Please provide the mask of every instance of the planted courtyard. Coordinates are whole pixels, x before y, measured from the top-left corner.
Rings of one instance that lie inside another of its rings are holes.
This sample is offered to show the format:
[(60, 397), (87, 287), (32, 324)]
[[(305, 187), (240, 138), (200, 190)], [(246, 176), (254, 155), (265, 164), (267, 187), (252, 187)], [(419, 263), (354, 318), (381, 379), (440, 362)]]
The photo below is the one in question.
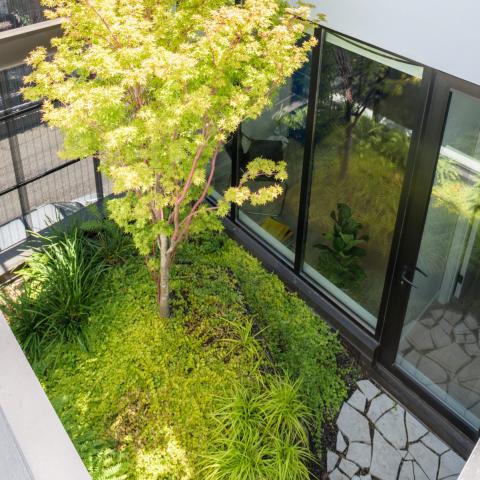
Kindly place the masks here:
[(21, 282), (12, 292), (3, 294), (4, 309), (15, 332), (93, 479), (306, 479), (322, 470), (323, 428), (335, 417), (348, 391), (343, 378), (351, 373), (351, 367), (339, 367), (337, 360), (346, 356), (341, 344), (324, 322), (252, 257), (223, 233), (192, 238), (182, 246), (172, 273), (172, 314), (168, 320), (159, 317), (155, 282), (142, 257), (137, 254), (131, 240), (110, 221), (97, 218), (53, 234), (32, 257), (21, 272)]

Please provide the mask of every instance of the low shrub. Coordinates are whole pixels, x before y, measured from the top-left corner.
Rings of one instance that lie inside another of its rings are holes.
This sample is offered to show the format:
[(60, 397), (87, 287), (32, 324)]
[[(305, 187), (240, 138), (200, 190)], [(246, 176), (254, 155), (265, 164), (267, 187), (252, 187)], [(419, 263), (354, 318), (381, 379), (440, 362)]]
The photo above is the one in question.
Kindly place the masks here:
[[(108, 259), (99, 253), (97, 228), (87, 224), (84, 228), (88, 253), (84, 259), (100, 259), (103, 270), (95, 279), (95, 295), (90, 296), (82, 325), (85, 337), (90, 339), (88, 351), (78, 342), (52, 342), (48, 351), (58, 361), (50, 368), (44, 369), (37, 363), (36, 370), (48, 395), (94, 480), (120, 480), (135, 478), (140, 480), (245, 479), (307, 479), (310, 459), (308, 434), (319, 434), (324, 420), (335, 413), (346, 391), (335, 356), (342, 351), (339, 341), (322, 320), (294, 295), (288, 292), (278, 278), (266, 272), (257, 261), (223, 234), (188, 242), (180, 251), (172, 275), (172, 319), (159, 320), (154, 284), (150, 272), (141, 258), (125, 253), (125, 262), (116, 263), (104, 273)], [(25, 290), (33, 288), (30, 298), (34, 300), (43, 289), (33, 275), (32, 282), (24, 282)], [(42, 362), (47, 352), (41, 348), (38, 353)]]
[(48, 237), (37, 236), (42, 242), (42, 246), (36, 248), (24, 267), (20, 272), (21, 282), (13, 295), (0, 291), (0, 304), (5, 311), (20, 344), (31, 361), (35, 363), (42, 357), (43, 363), (47, 364), (48, 352), (56, 342), (77, 342), (85, 348), (88, 348), (88, 338), (85, 333), (85, 323), (90, 313), (98, 292), (100, 280), (107, 268), (125, 261), (136, 254), (131, 238), (120, 230), (111, 220), (105, 219), (97, 212), (94, 219), (79, 224), (75, 224), (65, 231), (56, 230)]
[(32, 362), (38, 361), (42, 352), (49, 349), (53, 343), (75, 341), (86, 347), (87, 343), (84, 328), (84, 322), (88, 318), (93, 300), (96, 294), (101, 276), (105, 270), (105, 264), (99, 254), (85, 241), (76, 228), (68, 232), (57, 232), (49, 238), (43, 238), (44, 245), (35, 250), (20, 273), (22, 281), (15, 295), (1, 294), (2, 306), (9, 319), (17, 339)]
[(93, 211), (95, 218), (84, 222), (78, 225), (78, 229), (81, 235), (87, 239), (92, 247), (107, 264), (111, 266), (123, 263), (129, 258), (136, 255), (137, 250), (135, 248), (131, 237), (120, 229), (114, 221), (102, 217), (100, 213)]
[(300, 389), (302, 396), (314, 413), (315, 418), (309, 427), (317, 449), (320, 447), (323, 421), (332, 419), (340, 408), (347, 394), (347, 387), (343, 379), (346, 372), (337, 364), (337, 357), (345, 352), (337, 337), (323, 320), (317, 315), (295, 294), (288, 291), (277, 276), (266, 271), (259, 262), (235, 242), (224, 235), (216, 235), (198, 239), (187, 244), (179, 253), (177, 269), (190, 278), (183, 286), (192, 290), (190, 298), (194, 297), (193, 292), (221, 272), (224, 276), (228, 273), (225, 284), (240, 293), (240, 298), (261, 332), (260, 336), (276, 368), (286, 372), (293, 379), (301, 379)]

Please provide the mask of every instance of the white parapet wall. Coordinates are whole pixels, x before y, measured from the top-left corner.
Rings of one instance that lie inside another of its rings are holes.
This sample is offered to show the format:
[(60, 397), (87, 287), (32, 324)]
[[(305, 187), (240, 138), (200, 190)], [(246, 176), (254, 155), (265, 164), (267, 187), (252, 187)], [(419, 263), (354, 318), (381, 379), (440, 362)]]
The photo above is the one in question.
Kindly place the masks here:
[(459, 480), (480, 480), (480, 441), (479, 441), (468, 459), (458, 479)]
[(480, 2), (475, 0), (458, 0), (454, 2), (443, 0), (405, 0), (401, 1), (385, 0), (310, 0), (317, 12), (326, 14), (324, 25), (337, 31), (436, 69), (480, 85), (480, 62), (476, 53), (477, 47), (480, 43), (480, 29), (477, 22), (480, 17)]
[(0, 479), (4, 479), (1, 473), (10, 472), (16, 476), (7, 480), (92, 480), (34, 373), (1, 312), (0, 314), (0, 408), (1, 420), (0, 430), (2, 450), (0, 454), (0, 469), (2, 469), (1, 462), (4, 462), (3, 469), (0, 473)]

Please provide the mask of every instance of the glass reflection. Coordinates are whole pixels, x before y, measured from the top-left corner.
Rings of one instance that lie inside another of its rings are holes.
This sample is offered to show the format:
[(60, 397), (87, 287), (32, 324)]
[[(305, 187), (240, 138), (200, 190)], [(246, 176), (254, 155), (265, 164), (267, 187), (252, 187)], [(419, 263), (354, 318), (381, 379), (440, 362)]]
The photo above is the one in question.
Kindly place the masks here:
[[(244, 122), (241, 127), (239, 154), (240, 171), (244, 170), (249, 161), (259, 157), (270, 159), (276, 161), (285, 161), (287, 165), (288, 179), (283, 185), (283, 193), (277, 200), (262, 206), (245, 205), (239, 212), (239, 220), (265, 240), (286, 257), (293, 261), (295, 247), (304, 147), (309, 85), (310, 81), (310, 63), (307, 63), (291, 77), (279, 92), (271, 108), (267, 110), (256, 120)], [(272, 184), (272, 179), (259, 177), (251, 186), (253, 190)]]
[(459, 92), (453, 92), (441, 148), (417, 265), (417, 270), (413, 281), (416, 287), (411, 291), (397, 359), (398, 365), (427, 388), (435, 395), (477, 428), (480, 426), (480, 241), (480, 101)]
[(400, 195), (411, 139), (421, 100), (420, 88), (423, 69), (338, 35), (327, 34), (322, 59), (318, 114), (316, 124), (316, 141), (304, 271), (357, 314), (371, 327), (375, 326), (380, 304)]

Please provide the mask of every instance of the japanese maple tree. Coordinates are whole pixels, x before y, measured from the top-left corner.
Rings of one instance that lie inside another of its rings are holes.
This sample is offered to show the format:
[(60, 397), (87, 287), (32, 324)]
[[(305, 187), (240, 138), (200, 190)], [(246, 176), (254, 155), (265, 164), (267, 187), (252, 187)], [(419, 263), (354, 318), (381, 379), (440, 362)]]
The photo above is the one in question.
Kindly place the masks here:
[[(264, 204), (277, 198), (282, 192), (281, 182), (286, 179), (285, 163), (258, 158), (250, 162), (238, 185), (223, 192), (225, 198), (214, 207), (203, 202), (210, 191), (218, 153), (243, 120), (256, 118), (272, 100), (277, 89), (304, 63), (315, 39), (305, 39), (309, 8), (304, 6), (294, 8), (279, 0), (246, 0), (240, 5), (232, 0), (44, 0), (50, 18), (62, 18), (63, 36), (52, 41), (55, 52), (50, 56), (45, 48), (39, 48), (30, 54), (28, 62), (34, 70), (26, 79), (25, 97), (33, 100), (44, 99), (43, 112), (45, 121), (61, 130), (64, 136), (62, 159), (96, 156), (100, 159), (101, 171), (113, 181), (114, 193), (123, 194), (109, 202), (109, 214), (123, 229), (131, 234), (139, 251), (147, 256), (157, 283), (160, 315), (169, 316), (169, 272), (178, 246), (189, 234), (221, 227), (220, 218), (226, 215), (232, 203), (240, 205), (247, 201), (254, 205)], [(273, 177), (274, 184), (254, 189), (249, 186), (258, 175)]]

